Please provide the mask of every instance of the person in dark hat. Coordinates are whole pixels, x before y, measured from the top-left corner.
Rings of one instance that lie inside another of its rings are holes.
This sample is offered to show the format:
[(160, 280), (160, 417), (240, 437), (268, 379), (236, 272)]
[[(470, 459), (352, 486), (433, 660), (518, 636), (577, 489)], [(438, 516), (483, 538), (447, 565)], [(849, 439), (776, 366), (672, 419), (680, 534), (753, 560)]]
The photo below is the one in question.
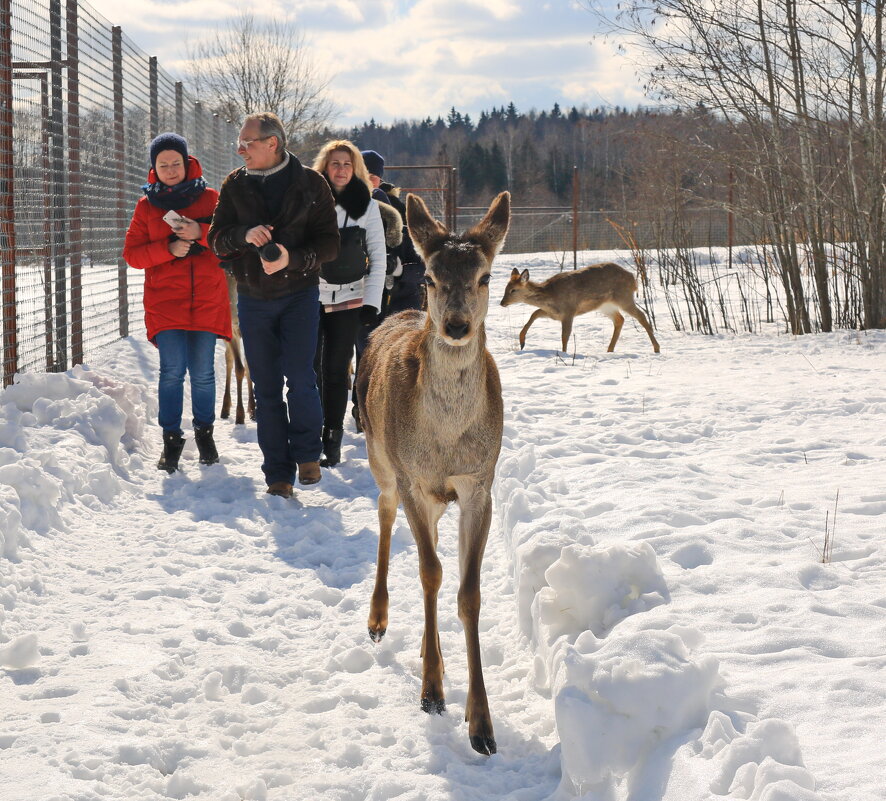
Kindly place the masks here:
[(158, 422), (163, 430), (163, 452), (157, 467), (170, 473), (177, 470), (185, 442), (182, 429), (184, 374), (190, 375), (193, 430), (201, 464), (210, 465), (219, 460), (213, 436), (215, 393), (214, 351), (217, 338), (231, 339), (232, 327), (227, 284), (216, 257), (207, 249), (206, 236), (219, 193), (206, 186), (199, 161), (189, 154), (186, 139), (168, 131), (157, 136), (149, 145), (150, 168), (143, 196), (137, 203), (125, 238), (123, 257), (130, 266), (144, 271), (145, 281), (143, 300), (148, 339), (158, 348), (160, 357)]

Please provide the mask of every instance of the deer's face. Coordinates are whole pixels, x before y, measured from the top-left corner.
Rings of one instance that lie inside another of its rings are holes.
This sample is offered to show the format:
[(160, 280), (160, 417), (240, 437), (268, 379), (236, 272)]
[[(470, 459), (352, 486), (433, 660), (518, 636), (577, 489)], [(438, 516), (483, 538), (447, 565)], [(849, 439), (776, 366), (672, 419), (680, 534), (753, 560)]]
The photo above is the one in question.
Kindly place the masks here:
[(427, 301), (427, 310), (437, 334), (448, 344), (454, 346), (464, 346), (471, 341), (484, 322), (488, 309), (491, 265), (478, 245), (456, 239), (445, 243), (431, 258), (426, 267)]
[(505, 191), (495, 198), (483, 219), (475, 226), (460, 236), (452, 235), (443, 224), (432, 218), (421, 198), (411, 194), (407, 198), (407, 223), (414, 242), (426, 262), (427, 299), (428, 315), (437, 334), (451, 346), (463, 346), (472, 341), (482, 325), (488, 311), (490, 274), (493, 260), (503, 244), (507, 232), (510, 216), (510, 195)]
[(529, 274), (527, 269), (521, 273), (514, 267), (500, 303), (501, 306), (506, 307), (512, 304), (522, 302), (525, 298), (529, 280)]

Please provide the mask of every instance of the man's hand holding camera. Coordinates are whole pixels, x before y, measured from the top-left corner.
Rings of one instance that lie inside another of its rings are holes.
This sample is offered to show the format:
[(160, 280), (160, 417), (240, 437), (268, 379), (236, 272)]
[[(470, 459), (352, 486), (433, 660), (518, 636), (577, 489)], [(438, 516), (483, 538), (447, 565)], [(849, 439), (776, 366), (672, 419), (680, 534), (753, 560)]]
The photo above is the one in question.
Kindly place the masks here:
[(254, 246), (259, 250), (262, 266), (265, 273), (269, 275), (279, 272), (289, 266), (289, 252), (283, 244), (273, 242), (272, 235), (273, 226), (258, 225), (247, 231), (245, 237), (246, 242)]

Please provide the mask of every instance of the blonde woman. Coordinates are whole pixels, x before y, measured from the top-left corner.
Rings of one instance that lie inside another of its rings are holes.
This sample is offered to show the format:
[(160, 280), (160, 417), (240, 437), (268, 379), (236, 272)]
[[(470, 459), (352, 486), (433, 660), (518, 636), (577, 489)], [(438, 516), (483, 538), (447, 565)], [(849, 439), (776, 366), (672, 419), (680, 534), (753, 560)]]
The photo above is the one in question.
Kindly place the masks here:
[(313, 166), (328, 182), (333, 194), (342, 243), (339, 259), (321, 266), (320, 289), (321, 309), (317, 352), (315, 364), (323, 409), (323, 426), (322, 439), (325, 458), (321, 462), (321, 466), (332, 467), (340, 462), (344, 419), (349, 393), (348, 367), (353, 356), (357, 335), (361, 325), (372, 325), (377, 321), (382, 302), (386, 269), (385, 236), (379, 204), (371, 198), (371, 186), (365, 164), (358, 148), (348, 140), (335, 140), (326, 144), (319, 152)]

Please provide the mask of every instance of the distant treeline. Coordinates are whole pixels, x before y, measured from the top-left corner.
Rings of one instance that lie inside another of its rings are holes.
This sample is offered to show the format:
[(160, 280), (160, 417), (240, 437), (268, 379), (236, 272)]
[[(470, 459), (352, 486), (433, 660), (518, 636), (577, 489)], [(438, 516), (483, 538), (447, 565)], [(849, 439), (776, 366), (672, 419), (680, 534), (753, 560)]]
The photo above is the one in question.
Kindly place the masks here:
[[(580, 179), (580, 202), (583, 209), (618, 209), (645, 206), (650, 202), (647, 172), (652, 169), (674, 175), (674, 166), (666, 163), (669, 155), (676, 160), (676, 151), (666, 143), (700, 135), (705, 127), (685, 112), (645, 108), (631, 110), (618, 107), (607, 109), (570, 108), (564, 111), (556, 102), (551, 110), (520, 112), (513, 103), (481, 113), (476, 121), (452, 107), (446, 117), (381, 125), (372, 120), (348, 131), (327, 129), (319, 135), (322, 140), (346, 135), (363, 149), (373, 149), (382, 154), (389, 165), (449, 164), (458, 169), (458, 205), (484, 205), (493, 194), (507, 189), (513, 193), (516, 205), (537, 206), (568, 206), (572, 204), (573, 166), (578, 168)], [(703, 184), (703, 164), (679, 169), (676, 179), (684, 188)]]

